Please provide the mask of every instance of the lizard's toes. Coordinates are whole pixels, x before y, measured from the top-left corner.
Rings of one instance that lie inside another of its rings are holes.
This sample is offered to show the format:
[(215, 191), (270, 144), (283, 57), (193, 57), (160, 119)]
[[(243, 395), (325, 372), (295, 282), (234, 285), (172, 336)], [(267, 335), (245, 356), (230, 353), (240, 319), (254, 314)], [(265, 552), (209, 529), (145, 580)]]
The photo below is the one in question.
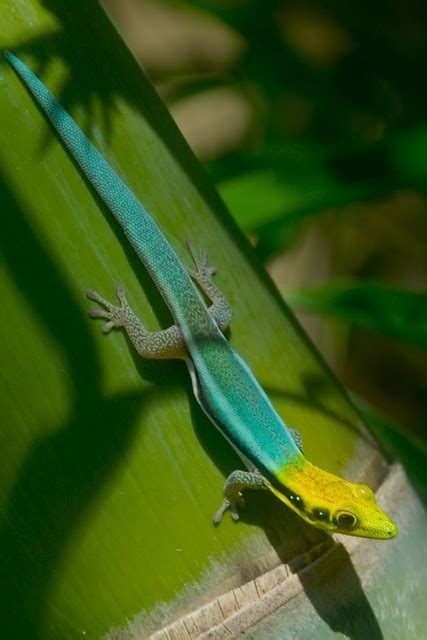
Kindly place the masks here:
[(97, 301), (100, 297), (96, 290), (89, 288), (86, 290), (86, 294), (88, 298), (93, 300)]
[(189, 237), (186, 238), (186, 243), (189, 251), (194, 261), (196, 263), (195, 248), (191, 238)]
[(238, 521), (240, 517), (239, 518), (239, 514), (235, 508), (232, 508), (231, 511), (231, 517), (233, 520), (234, 521)]
[(86, 290), (86, 294), (88, 298), (103, 305), (108, 306), (108, 302), (95, 290), (90, 288)]
[(102, 330), (104, 334), (108, 334), (115, 326), (116, 328), (116, 324), (114, 321), (110, 321), (106, 323), (105, 324)]
[(221, 506), (216, 512), (213, 519), (214, 524), (218, 524), (221, 522), (224, 512), (230, 507), (230, 503), (229, 500), (225, 499), (224, 500)]
[(120, 283), (116, 285), (116, 294), (119, 300), (122, 304), (127, 304), (127, 300), (126, 299), (124, 285)]
[(89, 311), (89, 316), (92, 318), (97, 318), (110, 319), (110, 317), (109, 312), (106, 311), (102, 309), (95, 308), (90, 310)]

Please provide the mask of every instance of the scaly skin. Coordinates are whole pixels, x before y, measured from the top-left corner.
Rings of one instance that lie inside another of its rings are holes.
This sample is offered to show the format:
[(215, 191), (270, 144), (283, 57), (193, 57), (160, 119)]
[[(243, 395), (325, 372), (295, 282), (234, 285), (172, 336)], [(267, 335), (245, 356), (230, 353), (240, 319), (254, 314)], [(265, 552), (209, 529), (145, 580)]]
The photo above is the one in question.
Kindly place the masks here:
[[(398, 530), (377, 505), (372, 491), (364, 485), (354, 484), (314, 467), (303, 455), (300, 444), (282, 421), (246, 363), (229, 345), (222, 333), (230, 321), (231, 309), (213, 282), (213, 268), (208, 265), (206, 251), (196, 252), (190, 243), (189, 247), (197, 270), (190, 273), (179, 259), (155, 221), (69, 115), (25, 64), (9, 52), (7, 58), (50, 120), (71, 154), (122, 227), (129, 240), (149, 272), (172, 314), (176, 324), (168, 329), (154, 333), (148, 332), (132, 310), (126, 299), (123, 287), (116, 288), (120, 305), (113, 305), (93, 290), (88, 290), (88, 296), (102, 306), (91, 312), (93, 317), (106, 319), (105, 333), (114, 328), (124, 328), (138, 351), (144, 358), (184, 358), (188, 366), (196, 398), (208, 416), (239, 453), (249, 470), (232, 472), (225, 485), (225, 501), (214, 518), (217, 523), (225, 510), (229, 508), (234, 519), (238, 518), (237, 507), (243, 488), (269, 489), (309, 524), (324, 530), (375, 538), (392, 538)], [(213, 303), (209, 309), (191, 278), (195, 280)]]

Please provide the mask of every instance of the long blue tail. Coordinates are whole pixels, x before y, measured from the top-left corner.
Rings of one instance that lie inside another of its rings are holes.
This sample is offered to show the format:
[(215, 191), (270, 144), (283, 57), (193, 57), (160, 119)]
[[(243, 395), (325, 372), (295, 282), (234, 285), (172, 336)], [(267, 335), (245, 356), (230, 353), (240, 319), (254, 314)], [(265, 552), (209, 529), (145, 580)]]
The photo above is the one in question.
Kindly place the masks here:
[(4, 55), (20, 76), (29, 90), (50, 120), (64, 143), (102, 199), (123, 228), (129, 240), (155, 282), (175, 318), (180, 324), (184, 333), (189, 309), (194, 314), (196, 308), (199, 319), (212, 325), (209, 315), (200, 295), (194, 286), (184, 267), (155, 221), (128, 187), (90, 141), (72, 118), (56, 100), (42, 82), (23, 62), (9, 51)]
[(6, 57), (16, 70), (49, 118), (65, 144), (85, 174), (124, 229), (127, 236), (156, 283), (178, 323), (186, 341), (197, 373), (197, 397), (202, 407), (225, 435), (258, 468), (272, 474), (287, 461), (302, 456), (296, 444), (248, 367), (241, 358), (228, 346), (224, 337), (210, 317), (203, 300), (191, 281), (185, 269), (155, 222), (130, 190), (87, 138), (71, 117), (53, 97), (42, 82), (14, 55), (7, 53)]

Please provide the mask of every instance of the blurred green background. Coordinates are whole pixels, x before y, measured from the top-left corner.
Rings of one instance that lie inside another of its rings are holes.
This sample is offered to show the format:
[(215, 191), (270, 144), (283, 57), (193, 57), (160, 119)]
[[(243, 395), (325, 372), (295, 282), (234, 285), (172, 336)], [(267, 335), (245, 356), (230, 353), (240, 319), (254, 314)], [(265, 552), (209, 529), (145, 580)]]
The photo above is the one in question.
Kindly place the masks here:
[(427, 54), (427, 5), (417, 0), (376, 0), (366, 3), (331, 0), (245, 0), (173, 2), (138, 0), (104, 0), (104, 5), (168, 105), (187, 141), (202, 161), (239, 225), (246, 231), (262, 261), (320, 351), (347, 387), (389, 416), (417, 441), (425, 439), (425, 409), (427, 405), (427, 222), (427, 90), (424, 71)]

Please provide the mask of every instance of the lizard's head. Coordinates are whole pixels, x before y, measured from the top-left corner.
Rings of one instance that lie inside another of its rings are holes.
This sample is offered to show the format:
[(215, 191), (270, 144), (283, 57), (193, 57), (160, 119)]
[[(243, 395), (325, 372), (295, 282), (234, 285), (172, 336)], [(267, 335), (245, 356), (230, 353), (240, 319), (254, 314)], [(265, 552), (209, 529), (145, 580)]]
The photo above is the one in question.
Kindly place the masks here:
[(320, 469), (316, 467), (304, 459), (303, 463), (295, 466), (291, 464), (286, 466), (277, 475), (277, 481), (268, 485), (276, 495), (309, 524), (329, 532), (379, 539), (391, 539), (397, 535), (397, 527), (382, 510), (377, 503), (375, 496), (370, 487), (365, 484), (352, 483)]

